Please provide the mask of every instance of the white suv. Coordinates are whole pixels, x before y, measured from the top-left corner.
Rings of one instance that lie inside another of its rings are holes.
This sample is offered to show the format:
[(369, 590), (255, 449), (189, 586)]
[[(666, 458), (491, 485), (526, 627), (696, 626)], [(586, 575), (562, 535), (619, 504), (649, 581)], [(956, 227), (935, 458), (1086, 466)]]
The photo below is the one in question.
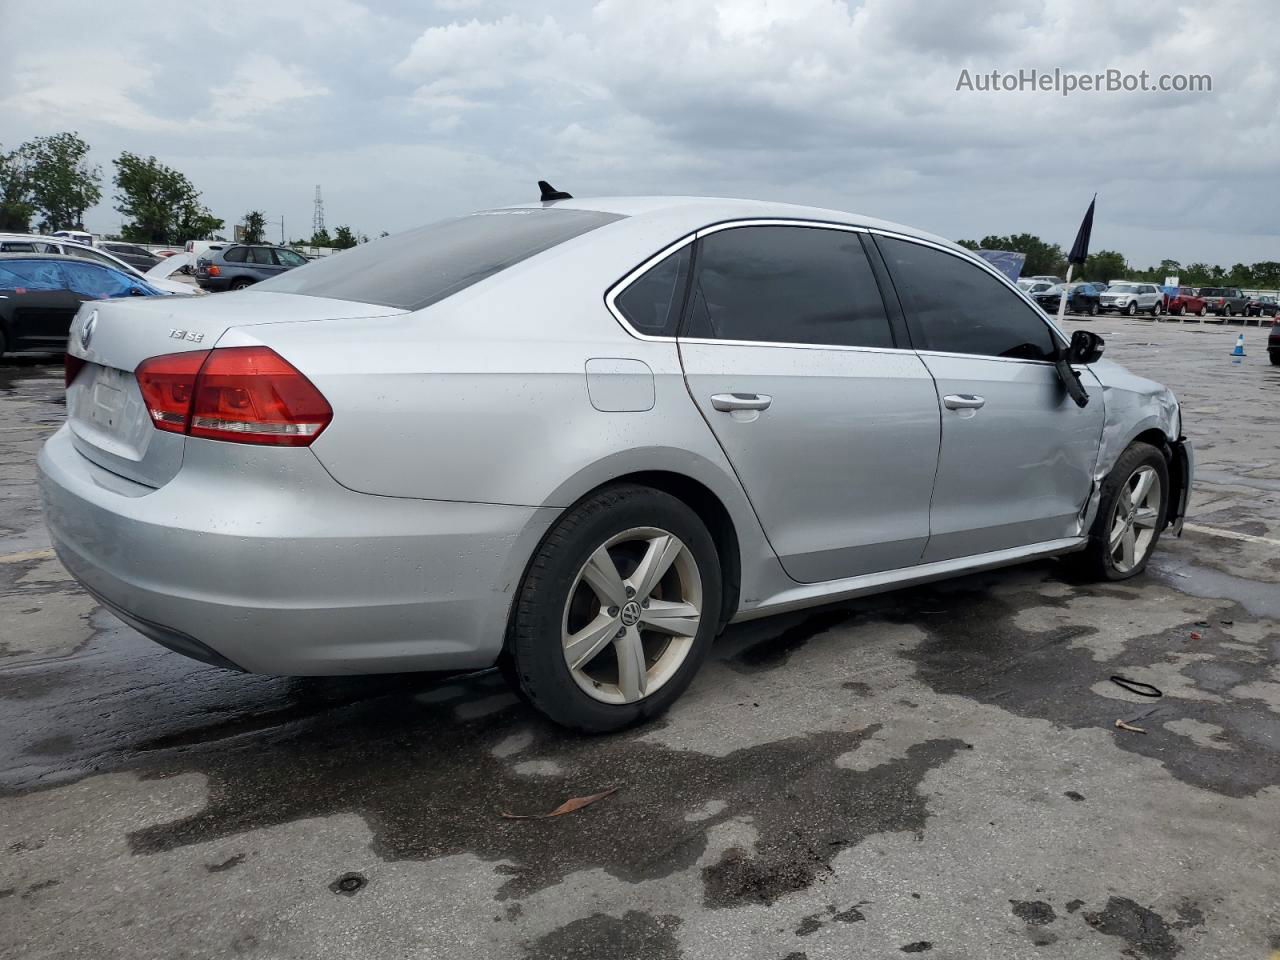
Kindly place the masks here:
[(1152, 316), (1159, 316), (1164, 310), (1163, 294), (1155, 284), (1123, 281), (1110, 285), (1100, 297), (1099, 309), (1103, 311), (1116, 311), (1132, 317), (1139, 312), (1150, 312)]

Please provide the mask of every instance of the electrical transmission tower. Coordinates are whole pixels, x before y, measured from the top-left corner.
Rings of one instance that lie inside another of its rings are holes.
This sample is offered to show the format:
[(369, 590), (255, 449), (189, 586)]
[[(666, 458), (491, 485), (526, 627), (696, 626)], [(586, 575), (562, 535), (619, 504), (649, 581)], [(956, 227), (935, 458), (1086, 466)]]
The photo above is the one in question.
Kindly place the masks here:
[(313, 235), (317, 235), (325, 232), (325, 224), (323, 202), (321, 192), (321, 186), (317, 184), (315, 190), (313, 225)]

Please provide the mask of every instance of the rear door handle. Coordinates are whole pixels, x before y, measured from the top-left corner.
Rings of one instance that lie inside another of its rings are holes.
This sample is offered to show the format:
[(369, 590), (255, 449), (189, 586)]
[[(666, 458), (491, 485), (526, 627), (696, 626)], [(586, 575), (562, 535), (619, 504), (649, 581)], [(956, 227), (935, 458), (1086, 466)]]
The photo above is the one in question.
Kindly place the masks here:
[(711, 403), (715, 410), (725, 412), (740, 410), (762, 411), (768, 409), (773, 399), (769, 395), (734, 393), (728, 394), (716, 394), (711, 397)]
[(943, 402), (946, 407), (951, 410), (974, 409), (981, 409), (985, 404), (985, 398), (976, 395), (968, 394), (962, 395), (948, 395), (943, 398)]

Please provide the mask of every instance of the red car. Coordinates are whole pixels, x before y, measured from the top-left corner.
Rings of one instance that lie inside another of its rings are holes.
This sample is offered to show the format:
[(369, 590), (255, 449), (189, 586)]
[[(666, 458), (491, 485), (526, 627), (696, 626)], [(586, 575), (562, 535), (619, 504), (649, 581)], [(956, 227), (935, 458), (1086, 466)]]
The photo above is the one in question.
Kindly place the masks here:
[(1205, 316), (1208, 310), (1205, 300), (1197, 295), (1194, 288), (1182, 286), (1177, 288), (1176, 294), (1168, 298), (1168, 312), (1172, 315), (1194, 314), (1201, 317)]

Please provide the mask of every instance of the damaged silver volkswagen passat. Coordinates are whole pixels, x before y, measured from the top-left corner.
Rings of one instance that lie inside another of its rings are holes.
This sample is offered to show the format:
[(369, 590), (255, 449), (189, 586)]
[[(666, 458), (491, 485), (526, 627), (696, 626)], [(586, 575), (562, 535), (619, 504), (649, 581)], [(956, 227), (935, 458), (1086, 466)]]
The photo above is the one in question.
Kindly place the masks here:
[(466, 215), (358, 247), (237, 292), (178, 302), (164, 299), (85, 304), (72, 328), (67, 359), (68, 420), (39, 454), (40, 482), (51, 539), (66, 569), (127, 624), (174, 651), (221, 667), (294, 676), (501, 667), (531, 703), (556, 721), (585, 731), (611, 731), (660, 712), (683, 693), (725, 624), (1056, 554), (1100, 578), (1117, 581), (1141, 573), (1165, 528), (1180, 532), (1194, 466), (1175, 399), (1168, 389), (1101, 359), (1102, 339), (1082, 330), (1069, 339), (1013, 284), (967, 249), (903, 226), (831, 210), (735, 200), (680, 198), (575, 199), (554, 192), (541, 203)]

